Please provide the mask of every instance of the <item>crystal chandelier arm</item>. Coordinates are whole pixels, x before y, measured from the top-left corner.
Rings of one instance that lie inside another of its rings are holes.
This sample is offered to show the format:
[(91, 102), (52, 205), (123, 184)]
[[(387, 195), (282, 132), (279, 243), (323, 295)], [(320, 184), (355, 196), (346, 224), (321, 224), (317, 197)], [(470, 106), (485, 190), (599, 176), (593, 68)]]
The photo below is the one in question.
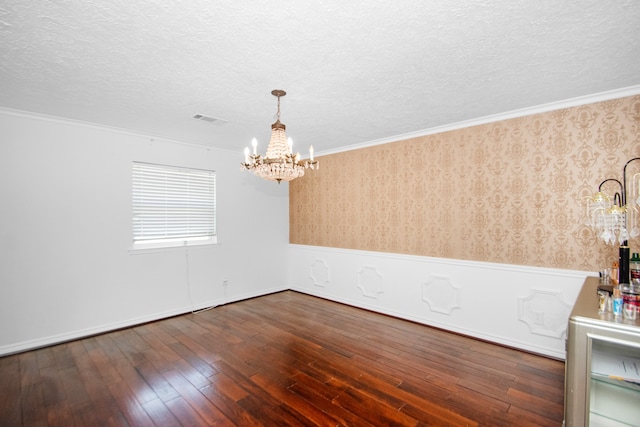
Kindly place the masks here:
[[(625, 165), (623, 169), (623, 184), (622, 197), (622, 201), (623, 205), (626, 205), (627, 201), (627, 187), (626, 189), (627, 183), (626, 176), (627, 166), (632, 162), (636, 160), (640, 160), (640, 157), (636, 157), (631, 159), (625, 164)], [(637, 195), (635, 195), (634, 198), (637, 198)]]
[(614, 178), (610, 178), (602, 181), (599, 186), (598, 189), (599, 192), (602, 192), (602, 187), (605, 183), (610, 182), (615, 182), (619, 185), (620, 189), (620, 192), (616, 192), (614, 195), (614, 202), (615, 204), (616, 195), (619, 202), (620, 202), (622, 192), (623, 194), (624, 192), (624, 188), (623, 183), (619, 180)]
[(631, 205), (640, 205), (640, 173), (635, 173), (632, 178), (630, 194), (628, 194), (632, 201)]
[(621, 194), (616, 192), (614, 195), (613, 202), (613, 204), (614, 206), (625, 207), (625, 205), (622, 200)]

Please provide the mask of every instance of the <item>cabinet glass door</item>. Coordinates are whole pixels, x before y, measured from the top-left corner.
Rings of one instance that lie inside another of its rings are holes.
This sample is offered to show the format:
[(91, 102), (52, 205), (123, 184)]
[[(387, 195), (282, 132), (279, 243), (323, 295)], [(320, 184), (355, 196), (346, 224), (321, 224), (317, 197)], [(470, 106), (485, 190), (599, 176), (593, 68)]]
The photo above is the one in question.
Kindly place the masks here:
[(604, 426), (640, 426), (640, 346), (634, 342), (615, 340), (591, 336), (590, 379), (588, 387), (589, 399), (589, 426), (593, 427)]

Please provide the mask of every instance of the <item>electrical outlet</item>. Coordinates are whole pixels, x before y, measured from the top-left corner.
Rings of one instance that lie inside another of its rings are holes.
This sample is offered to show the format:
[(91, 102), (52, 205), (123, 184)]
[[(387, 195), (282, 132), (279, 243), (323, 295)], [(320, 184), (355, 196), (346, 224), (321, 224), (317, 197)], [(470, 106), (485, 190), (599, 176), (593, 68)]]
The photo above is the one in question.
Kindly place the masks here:
[(223, 280), (222, 284), (225, 288), (228, 284), (228, 280)]

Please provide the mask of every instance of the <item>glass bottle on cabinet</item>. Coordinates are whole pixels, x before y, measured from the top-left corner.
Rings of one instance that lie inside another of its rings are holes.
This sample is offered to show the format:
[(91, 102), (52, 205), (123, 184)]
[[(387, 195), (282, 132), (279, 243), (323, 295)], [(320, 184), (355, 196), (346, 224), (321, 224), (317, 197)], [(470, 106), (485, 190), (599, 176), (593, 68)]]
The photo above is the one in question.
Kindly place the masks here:
[(609, 312), (599, 312), (597, 289), (600, 279), (590, 276), (586, 280), (575, 304), (569, 320), (567, 340), (567, 349), (565, 369), (565, 426), (640, 426), (640, 321), (615, 316)]

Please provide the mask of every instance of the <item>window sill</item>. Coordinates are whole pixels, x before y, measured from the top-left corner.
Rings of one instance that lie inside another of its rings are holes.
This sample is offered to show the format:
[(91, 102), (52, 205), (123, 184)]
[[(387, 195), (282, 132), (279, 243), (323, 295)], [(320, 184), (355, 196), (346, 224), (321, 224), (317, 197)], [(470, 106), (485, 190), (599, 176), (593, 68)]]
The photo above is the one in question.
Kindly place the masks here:
[(216, 246), (220, 245), (215, 237), (211, 239), (185, 241), (155, 242), (150, 242), (134, 244), (129, 250), (129, 253), (134, 254), (139, 254), (159, 252), (174, 250), (180, 250), (185, 248), (211, 246)]

